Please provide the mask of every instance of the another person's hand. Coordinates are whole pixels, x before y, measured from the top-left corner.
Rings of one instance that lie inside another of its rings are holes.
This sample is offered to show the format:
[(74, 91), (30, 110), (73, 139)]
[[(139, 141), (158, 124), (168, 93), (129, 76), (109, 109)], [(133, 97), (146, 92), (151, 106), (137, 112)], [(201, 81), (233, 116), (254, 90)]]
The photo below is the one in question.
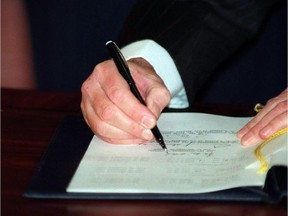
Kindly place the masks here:
[(245, 146), (249, 146), (260, 142), (270, 137), (274, 133), (288, 126), (287, 109), (287, 102), (288, 104), (287, 95), (288, 92), (286, 88), (282, 93), (275, 97), (269, 100), (267, 103), (259, 113), (237, 133), (238, 138), (241, 139), (241, 143)]
[(143, 59), (137, 58), (128, 61), (129, 68), (139, 91), (147, 106), (142, 105), (131, 92), (128, 84), (121, 76), (112, 60), (108, 60), (97, 65), (93, 72), (83, 84), (81, 89), (82, 95), (81, 107), (83, 115), (87, 123), (95, 134), (102, 139), (111, 143), (143, 143), (154, 139), (150, 129), (154, 127), (158, 118), (163, 110), (169, 102), (171, 97), (169, 92), (162, 80), (155, 72), (152, 66)]

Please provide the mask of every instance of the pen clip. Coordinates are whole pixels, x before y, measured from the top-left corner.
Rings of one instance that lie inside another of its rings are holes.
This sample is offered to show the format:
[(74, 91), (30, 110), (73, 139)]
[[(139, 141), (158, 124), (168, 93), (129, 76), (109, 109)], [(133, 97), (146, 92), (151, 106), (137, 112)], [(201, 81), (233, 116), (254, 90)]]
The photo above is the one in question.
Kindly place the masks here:
[(124, 70), (125, 71), (119, 70), (120, 73), (128, 83), (131, 87), (132, 83), (135, 84), (135, 82), (132, 76), (131, 75), (128, 65), (125, 59), (118, 46), (112, 41), (108, 41), (106, 44), (114, 61), (118, 69), (119, 68), (123, 68)]

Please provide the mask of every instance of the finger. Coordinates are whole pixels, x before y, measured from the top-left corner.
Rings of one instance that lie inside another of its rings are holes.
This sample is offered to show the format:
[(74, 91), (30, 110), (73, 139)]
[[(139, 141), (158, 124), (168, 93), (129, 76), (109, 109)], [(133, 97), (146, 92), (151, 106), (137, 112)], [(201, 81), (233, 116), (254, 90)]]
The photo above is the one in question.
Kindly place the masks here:
[[(103, 121), (98, 117), (95, 111), (89, 102), (86, 105), (85, 101), (82, 101), (81, 104), (83, 115), (85, 119), (85, 120), (90, 127), (94, 134), (106, 141), (108, 142), (115, 143), (140, 143), (147, 142), (147, 140), (140, 139), (130, 134)], [(148, 134), (151, 134), (150, 130)]]
[(271, 105), (269, 106), (264, 106), (264, 108), (250, 121), (240, 130), (239, 130), (237, 134), (238, 138), (240, 138), (240, 139), (246, 134), (256, 125), (263, 119), (263, 117), (273, 109), (273, 106)]
[(98, 137), (105, 141), (112, 144), (143, 144), (149, 142), (146, 140), (140, 139), (133, 137), (135, 138), (127, 139), (115, 139), (102, 137)]
[(158, 87), (158, 86), (151, 88), (147, 96), (147, 107), (152, 111), (154, 115), (158, 118), (163, 110), (168, 104), (170, 100), (171, 96), (168, 90), (163, 88), (162, 86)]
[(147, 106), (157, 118), (158, 118), (163, 110), (168, 104), (171, 98), (170, 92), (169, 91), (162, 80), (156, 73), (155, 71), (150, 68), (147, 68), (151, 70), (140, 71), (136, 68), (132, 67), (132, 74), (135, 80), (135, 81), (138, 85), (138, 87), (142, 93), (143, 98), (145, 98), (146, 104)]
[[(247, 146), (253, 145), (258, 143), (268, 138), (275, 133), (280, 130), (287, 127), (288, 122), (287, 121), (287, 112), (283, 113), (274, 118), (271, 122), (261, 130), (260, 131), (256, 129), (256, 130), (253, 129), (243, 136), (241, 140), (242, 145)], [(261, 135), (261, 133), (265, 133), (265, 135)], [(268, 132), (269, 130), (269, 136), (268, 134), (267, 130)]]
[[(279, 113), (278, 114), (273, 111), (271, 116), (266, 114), (269, 113), (276, 107), (276, 109), (279, 112), (283, 112), (283, 111), (287, 110), (287, 91), (285, 90), (278, 96), (269, 100), (262, 110), (249, 122), (240, 130), (238, 131), (237, 135), (240, 139), (248, 132), (266, 116), (267, 119), (270, 118), (270, 121), (273, 117), (273, 115), (275, 116), (279, 114)], [(265, 126), (265, 125), (266, 124), (262, 125)]]
[[(260, 135), (262, 139), (266, 139), (271, 135), (272, 135), (275, 128), (276, 128), (273, 123), (272, 125), (271, 122), (275, 123), (275, 118), (276, 120), (276, 124), (278, 119), (279, 122), (277, 123), (280, 124), (284, 121), (278, 116), (283, 116), (281, 115), (287, 112), (287, 99), (286, 101), (282, 101), (280, 102), (269, 112), (260, 120), (262, 122), (263, 127), (258, 129), (262, 131), (260, 134)], [(267, 129), (263, 130), (265, 126), (265, 128)]]
[(281, 114), (280, 114), (270, 121), (260, 132), (260, 136), (262, 139), (266, 139), (268, 138), (275, 133), (280, 130), (286, 128), (288, 124), (288, 120), (287, 111)]
[[(110, 143), (117, 143), (122, 144), (127, 143), (125, 144), (136, 143), (140, 143), (147, 142), (147, 139), (142, 139), (135, 136), (127, 132), (105, 122), (100, 119), (99, 119), (97, 115), (95, 115), (91, 117), (93, 117), (93, 121), (90, 123), (90, 127), (95, 133), (98, 137)], [(149, 140), (153, 139), (153, 135), (152, 137), (149, 137)], [(149, 131), (149, 134), (151, 134), (151, 131)]]
[[(94, 94), (95, 98), (101, 98), (101, 100), (95, 100), (92, 105), (95, 115), (96, 113), (97, 119), (94, 115), (96, 122), (104, 122), (107, 124), (105, 128), (100, 128), (97, 124), (94, 130), (100, 135), (104, 137), (117, 139), (125, 139), (118, 132), (115, 138), (115, 129), (112, 131), (106, 129), (107, 125), (113, 126), (113, 127), (130, 134), (131, 135), (142, 139), (149, 140), (153, 139), (153, 135), (150, 129), (145, 128), (140, 124), (132, 119), (123, 112), (113, 103), (107, 98), (105, 93), (102, 89), (98, 89)], [(90, 126), (93, 127), (91, 123), (90, 121)], [(101, 134), (99, 134), (99, 131), (101, 131)]]
[(246, 133), (241, 137), (241, 140), (242, 144), (246, 146), (254, 144), (262, 140), (266, 139), (278, 130), (281, 129), (287, 125), (287, 101), (284, 101), (277, 104), (274, 109), (264, 115), (262, 119), (259, 120), (253, 127), (248, 129)]

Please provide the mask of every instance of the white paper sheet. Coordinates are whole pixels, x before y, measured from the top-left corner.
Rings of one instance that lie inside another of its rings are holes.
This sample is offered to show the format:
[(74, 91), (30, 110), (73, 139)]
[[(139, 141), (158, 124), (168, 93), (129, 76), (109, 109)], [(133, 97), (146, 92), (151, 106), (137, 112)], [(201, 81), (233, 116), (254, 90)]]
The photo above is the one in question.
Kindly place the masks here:
[[(236, 136), (236, 132), (251, 118), (245, 118), (227, 117), (207, 114), (195, 113), (163, 113), (158, 122), (158, 127), (160, 128), (169, 152), (168, 154), (164, 152), (158, 143), (154, 142), (145, 144), (121, 145), (109, 144), (94, 136), (70, 184), (67, 189), (68, 192), (129, 193), (198, 193), (209, 192), (242, 186), (261, 186), (265, 183), (266, 174), (261, 175), (257, 174), (260, 165), (253, 153), (256, 146), (246, 148), (241, 146), (239, 141)], [(286, 138), (280, 138), (280, 142), (276, 145), (276, 149), (272, 148), (273, 143), (269, 143), (270, 147), (268, 152), (265, 152), (265, 157), (270, 161), (274, 152), (283, 159), (274, 159), (275, 163), (287, 164), (287, 135)], [(277, 142), (277, 137), (274, 142)]]

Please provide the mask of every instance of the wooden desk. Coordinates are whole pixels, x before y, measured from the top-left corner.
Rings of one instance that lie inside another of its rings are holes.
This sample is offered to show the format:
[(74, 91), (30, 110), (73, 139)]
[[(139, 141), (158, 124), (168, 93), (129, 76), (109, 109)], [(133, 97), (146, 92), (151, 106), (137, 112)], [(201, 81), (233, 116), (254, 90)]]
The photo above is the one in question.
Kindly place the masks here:
[[(98, 201), (78, 200), (36, 200), (23, 198), (22, 195), (25, 189), (30, 182), (33, 174), (40, 160), (48, 145), (52, 135), (55, 129), (65, 115), (70, 114), (82, 114), (79, 107), (80, 101), (80, 94), (26, 91), (2, 89), (1, 94), (2, 98), (1, 111), (1, 118), (2, 122), (1, 133), (1, 160), (2, 178), (1, 180), (2, 194), (1, 205), (2, 215), (8, 216), (21, 215), (38, 216), (79, 215), (123, 215), (127, 216), (132, 215), (163, 215), (167, 216), (172, 215), (231, 215), (235, 216), (246, 215), (272, 215), (274, 216), (287, 214), (287, 207), (286, 203), (275, 205), (260, 203), (235, 203), (178, 201), (108, 201), (102, 200)], [(249, 113), (245, 107), (239, 107), (208, 105), (195, 105), (192, 110), (206, 112), (231, 115), (237, 116)]]

